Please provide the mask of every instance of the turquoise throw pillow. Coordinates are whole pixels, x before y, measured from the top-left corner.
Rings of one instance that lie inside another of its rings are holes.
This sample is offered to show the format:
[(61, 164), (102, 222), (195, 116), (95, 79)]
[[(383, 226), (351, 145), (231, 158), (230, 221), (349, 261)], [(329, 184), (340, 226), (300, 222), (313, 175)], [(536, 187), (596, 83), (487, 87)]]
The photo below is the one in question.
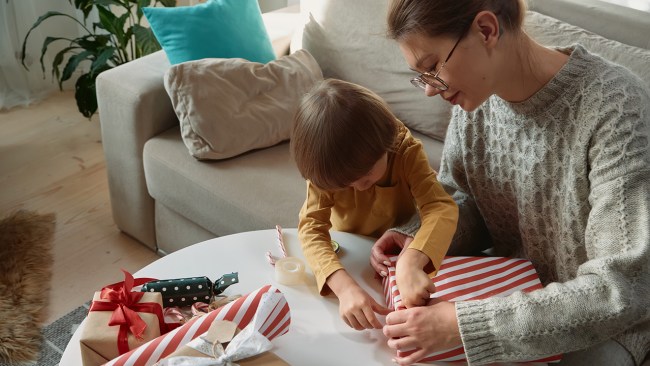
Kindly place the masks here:
[(171, 64), (177, 64), (187, 61), (209, 58), (242, 58), (253, 62), (266, 63), (275, 59), (275, 55), (263, 21), (257, 0), (210, 0), (205, 3), (192, 6), (170, 8), (162, 7), (144, 7), (143, 11), (156, 37), (166, 54)]

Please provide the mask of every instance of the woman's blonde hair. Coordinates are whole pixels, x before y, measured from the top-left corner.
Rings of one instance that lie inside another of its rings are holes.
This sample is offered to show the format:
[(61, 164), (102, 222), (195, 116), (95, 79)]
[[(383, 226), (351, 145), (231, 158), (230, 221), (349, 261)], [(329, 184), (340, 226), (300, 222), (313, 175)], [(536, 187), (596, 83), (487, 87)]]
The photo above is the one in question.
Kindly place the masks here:
[(319, 83), (302, 99), (294, 118), (294, 125), (291, 140), (291, 151), (301, 175), (321, 189), (334, 190), (346, 187), (369, 172), (385, 152), (393, 150), (398, 130), (396, 119), (385, 102), (376, 94), (364, 87), (351, 83), (335, 79), (328, 79)]
[(471, 24), (478, 13), (485, 10), (494, 12), (499, 20), (502, 31), (520, 32), (522, 28), (526, 8), (523, 0), (391, 0), (387, 18), (388, 30), (388, 37), (395, 40), (400, 41), (413, 34), (424, 34), (430, 37), (442, 36), (461, 37)]

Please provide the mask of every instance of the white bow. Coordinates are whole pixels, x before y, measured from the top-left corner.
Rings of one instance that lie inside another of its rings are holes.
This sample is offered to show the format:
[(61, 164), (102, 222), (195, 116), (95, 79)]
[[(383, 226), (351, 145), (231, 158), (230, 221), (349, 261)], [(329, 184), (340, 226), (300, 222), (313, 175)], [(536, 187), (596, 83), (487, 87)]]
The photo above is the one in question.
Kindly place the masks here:
[(228, 346), (224, 349), (221, 343), (212, 344), (201, 337), (197, 337), (187, 345), (210, 357), (201, 357), (179, 356), (161, 360), (158, 366), (240, 366), (234, 362), (263, 353), (272, 349), (272, 344), (259, 330), (263, 322), (274, 308), (278, 301), (280, 301), (282, 295), (278, 293), (272, 294), (264, 294), (258, 308), (253, 320), (239, 333), (229, 342)]
[(192, 347), (212, 357), (213, 358), (180, 356), (167, 359), (161, 361), (160, 366), (239, 366), (234, 362), (236, 361), (251, 357), (266, 352), (272, 348), (271, 342), (263, 335), (253, 328), (254, 323), (251, 323), (232, 339), (224, 351), (224, 349), (221, 343), (211, 344), (200, 337), (196, 338), (193, 342)]

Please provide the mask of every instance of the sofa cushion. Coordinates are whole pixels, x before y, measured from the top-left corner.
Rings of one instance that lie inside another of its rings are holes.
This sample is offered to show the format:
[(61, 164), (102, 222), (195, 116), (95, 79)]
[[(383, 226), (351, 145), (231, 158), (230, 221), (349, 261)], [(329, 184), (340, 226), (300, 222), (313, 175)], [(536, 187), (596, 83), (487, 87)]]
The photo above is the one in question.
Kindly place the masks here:
[(252, 61), (265, 63), (273, 60), (275, 56), (270, 40), (263, 22), (259, 6), (257, 0), (209, 0), (205, 3), (191, 6), (165, 8), (161, 7), (145, 7), (143, 11), (156, 37), (172, 64), (205, 58), (242, 58)]
[(282, 143), (266, 149), (248, 152), (234, 159), (211, 161), (198, 161), (189, 155), (181, 139), (178, 128), (173, 128), (149, 140), (144, 146), (143, 160), (148, 192), (155, 200), (216, 235), (225, 235), (237, 232), (273, 228), (277, 224), (287, 227), (296, 227), (298, 223), (298, 213), (305, 197), (306, 185), (290, 156), (289, 143)]
[[(226, 235), (238, 232), (272, 228), (277, 224), (286, 227), (297, 227), (299, 211), (305, 199), (306, 185), (290, 155), (289, 144), (284, 142), (269, 148), (249, 152), (232, 159), (213, 161), (198, 161), (187, 154), (178, 129), (173, 128), (147, 141), (144, 148), (143, 159), (148, 192), (156, 201), (156, 205), (163, 205), (215, 235)], [(422, 141), (433, 168), (438, 169), (442, 143), (426, 137)], [(171, 251), (180, 248), (172, 243), (165, 243), (164, 250)], [(424, 137), (416, 132), (415, 137)]]
[(627, 45), (613, 40), (608, 39), (596, 34), (540, 13), (529, 11), (525, 20), (525, 24), (528, 34), (541, 43), (548, 46), (561, 47), (565, 47), (577, 43), (581, 44), (589, 51), (599, 55), (604, 58), (626, 67), (636, 74), (650, 87), (650, 50)]
[(272, 146), (290, 138), (292, 119), (301, 97), (318, 81), (323, 79), (318, 64), (308, 52), (303, 50), (265, 64), (250, 62), (243, 59), (206, 59), (184, 63), (171, 67), (165, 75), (165, 86), (180, 122), (182, 136), (190, 154), (199, 159), (221, 159), (233, 157), (250, 150)]
[(303, 48), (309, 51), (320, 64), (324, 77), (338, 78), (365, 86), (380, 95), (389, 105), (393, 113), (411, 129), (440, 140), (444, 139), (450, 116), (451, 105), (440, 98), (427, 98), (423, 91), (412, 86), (409, 80), (415, 76), (402, 56), (396, 42), (386, 37), (386, 16), (389, 0), (301, 0), (302, 25), (292, 41), (292, 50)]

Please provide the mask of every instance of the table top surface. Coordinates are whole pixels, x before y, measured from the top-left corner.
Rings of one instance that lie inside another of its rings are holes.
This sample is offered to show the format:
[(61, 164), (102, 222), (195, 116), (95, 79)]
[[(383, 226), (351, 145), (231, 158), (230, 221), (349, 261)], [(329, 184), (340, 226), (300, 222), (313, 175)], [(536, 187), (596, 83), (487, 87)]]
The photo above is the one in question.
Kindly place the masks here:
[[(380, 330), (357, 331), (347, 326), (340, 317), (338, 311), (338, 301), (334, 295), (323, 297), (318, 294), (315, 278), (308, 268), (305, 284), (288, 286), (277, 283), (274, 278), (274, 269), (264, 256), (269, 249), (276, 257), (281, 255), (277, 242), (277, 231), (273, 229), (235, 234), (204, 241), (170, 254), (152, 263), (134, 274), (135, 278), (144, 277), (168, 279), (198, 276), (206, 276), (214, 281), (226, 273), (239, 272), (239, 283), (226, 289), (225, 295), (245, 294), (267, 284), (277, 287), (285, 296), (291, 311), (291, 323), (289, 332), (273, 340), (274, 352), (292, 365), (389, 365), (394, 354), (386, 345), (386, 338)], [(342, 246), (339, 256), (343, 264), (353, 278), (372, 296), (380, 303), (384, 303), (382, 287), (369, 263), (369, 253), (374, 240), (366, 237), (340, 232), (332, 232), (332, 238)], [(60, 364), (68, 366), (81, 365), (79, 339), (83, 322), (67, 346)], [(283, 236), (288, 255), (304, 260), (296, 229), (283, 229)], [(382, 324), (385, 318), (378, 316)]]

